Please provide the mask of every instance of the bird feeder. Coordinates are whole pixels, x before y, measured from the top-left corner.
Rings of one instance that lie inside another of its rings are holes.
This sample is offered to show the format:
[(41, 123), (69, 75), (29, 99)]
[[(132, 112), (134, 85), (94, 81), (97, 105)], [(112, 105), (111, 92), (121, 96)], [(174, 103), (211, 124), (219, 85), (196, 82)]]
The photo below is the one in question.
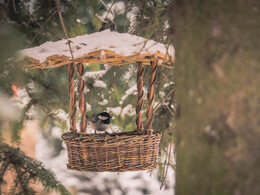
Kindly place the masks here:
[[(67, 65), (69, 77), (68, 77), (70, 101), (70, 131), (61, 135), (67, 147), (68, 155), (68, 169), (83, 171), (101, 172), (108, 171), (112, 172), (133, 171), (152, 169), (157, 168), (157, 162), (161, 132), (152, 130), (153, 108), (153, 103), (155, 90), (156, 70), (158, 66), (164, 66), (171, 69), (174, 59), (174, 50), (173, 46), (167, 47), (160, 43), (125, 33), (112, 32), (108, 30), (104, 31), (82, 36), (75, 37), (70, 39), (71, 50), (67, 45), (67, 40), (63, 40), (45, 43), (40, 46), (20, 51), (15, 62), (27, 68), (46, 68), (57, 67)], [(106, 134), (90, 134), (86, 133), (87, 122), (85, 117), (86, 111), (86, 104), (83, 91), (85, 87), (83, 76), (84, 70), (83, 63), (100, 63), (114, 66), (118, 66), (132, 63), (136, 63), (138, 67), (137, 74), (137, 88), (138, 92), (136, 110), (136, 128), (131, 132), (125, 132)], [(146, 120), (144, 124), (141, 117), (141, 112), (143, 104), (143, 65), (149, 65), (151, 70), (150, 74)], [(75, 73), (79, 75), (78, 90), (79, 109), (81, 114), (80, 129), (77, 132), (75, 115), (76, 113), (76, 99), (74, 77)], [(73, 52), (73, 59), (70, 57)]]

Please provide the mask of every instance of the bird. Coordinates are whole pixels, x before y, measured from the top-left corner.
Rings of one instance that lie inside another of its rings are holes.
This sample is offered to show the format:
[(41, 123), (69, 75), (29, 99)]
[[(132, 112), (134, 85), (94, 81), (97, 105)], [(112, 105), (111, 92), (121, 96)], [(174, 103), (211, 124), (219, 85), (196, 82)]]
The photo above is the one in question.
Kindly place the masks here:
[(91, 127), (95, 130), (95, 135), (96, 133), (96, 131), (102, 131), (106, 132), (106, 131), (110, 125), (110, 121), (111, 117), (109, 113), (105, 112), (102, 112), (98, 114), (95, 116), (91, 116), (93, 117), (88, 118), (86, 114), (86, 116), (87, 120)]

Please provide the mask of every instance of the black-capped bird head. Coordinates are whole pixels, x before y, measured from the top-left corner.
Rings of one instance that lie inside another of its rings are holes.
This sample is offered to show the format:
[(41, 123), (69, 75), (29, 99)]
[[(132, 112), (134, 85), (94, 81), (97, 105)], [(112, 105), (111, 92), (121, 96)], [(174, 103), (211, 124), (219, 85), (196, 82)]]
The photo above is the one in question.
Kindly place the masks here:
[(106, 131), (110, 124), (110, 118), (111, 118), (110, 114), (106, 112), (102, 112), (95, 116), (92, 116), (92, 117), (88, 119), (87, 117), (87, 119), (90, 125), (95, 131), (96, 134), (96, 131)]

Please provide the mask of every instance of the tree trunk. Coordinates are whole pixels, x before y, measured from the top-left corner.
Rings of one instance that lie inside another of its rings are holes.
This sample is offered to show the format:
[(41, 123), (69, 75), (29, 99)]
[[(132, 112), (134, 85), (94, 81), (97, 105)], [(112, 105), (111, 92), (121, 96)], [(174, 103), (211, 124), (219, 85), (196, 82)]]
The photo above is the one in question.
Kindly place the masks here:
[(241, 0), (234, 1), (230, 0), (209, 1), (205, 0), (198, 1), (178, 0), (173, 3), (171, 14), (173, 26), (170, 33), (176, 52), (176, 100), (178, 109), (177, 128), (177, 141), (176, 146), (177, 158), (176, 181), (176, 195), (194, 194), (204, 195), (225, 195), (260, 194), (260, 125), (259, 121), (260, 111), (260, 82), (259, 49), (260, 5), (258, 0), (245, 1)]

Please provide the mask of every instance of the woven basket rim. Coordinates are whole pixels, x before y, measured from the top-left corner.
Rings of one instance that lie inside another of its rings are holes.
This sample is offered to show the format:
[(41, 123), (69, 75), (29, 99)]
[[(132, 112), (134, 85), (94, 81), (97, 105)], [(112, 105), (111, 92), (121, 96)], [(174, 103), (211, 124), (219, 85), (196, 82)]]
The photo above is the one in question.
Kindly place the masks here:
[(127, 137), (140, 136), (145, 137), (156, 136), (160, 136), (162, 133), (159, 131), (155, 131), (148, 133), (144, 132), (140, 132), (136, 130), (135, 131), (127, 132), (122, 132), (106, 134), (107, 133), (93, 134), (84, 133), (72, 132), (67, 132), (62, 134), (62, 136), (61, 136), (64, 141), (68, 141), (73, 140), (73, 141), (90, 140), (103, 140), (120, 139), (123, 137)]

